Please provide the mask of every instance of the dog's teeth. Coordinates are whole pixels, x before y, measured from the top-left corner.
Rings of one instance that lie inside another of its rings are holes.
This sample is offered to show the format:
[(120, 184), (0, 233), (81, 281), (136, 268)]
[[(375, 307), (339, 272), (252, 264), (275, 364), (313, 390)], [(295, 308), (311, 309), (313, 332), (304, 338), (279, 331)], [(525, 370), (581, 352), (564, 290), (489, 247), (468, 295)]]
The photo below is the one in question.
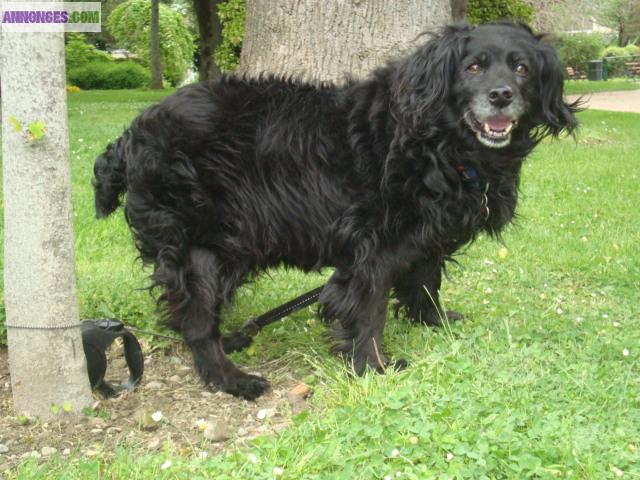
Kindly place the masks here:
[(483, 124), (484, 130), (486, 133), (490, 133), (491, 131), (491, 130), (488, 124), (486, 123)]

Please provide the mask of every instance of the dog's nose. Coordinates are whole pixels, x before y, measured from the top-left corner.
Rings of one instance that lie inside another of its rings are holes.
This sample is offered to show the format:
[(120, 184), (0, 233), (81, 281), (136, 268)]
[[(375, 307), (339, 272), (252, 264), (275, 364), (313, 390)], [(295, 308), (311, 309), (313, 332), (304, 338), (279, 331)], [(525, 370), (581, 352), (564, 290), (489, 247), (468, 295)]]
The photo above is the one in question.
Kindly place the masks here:
[(492, 89), (489, 93), (488, 97), (491, 104), (498, 107), (504, 107), (508, 105), (512, 102), (513, 98), (513, 91), (511, 87), (507, 86), (503, 86)]

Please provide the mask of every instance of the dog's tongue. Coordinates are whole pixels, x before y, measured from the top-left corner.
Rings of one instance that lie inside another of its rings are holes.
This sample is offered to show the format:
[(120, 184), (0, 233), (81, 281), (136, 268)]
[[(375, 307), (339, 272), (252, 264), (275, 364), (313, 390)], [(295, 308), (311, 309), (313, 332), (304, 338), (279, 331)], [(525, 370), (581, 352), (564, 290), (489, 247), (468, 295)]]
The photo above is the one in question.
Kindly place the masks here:
[(501, 115), (490, 117), (485, 120), (485, 124), (489, 126), (493, 130), (499, 131), (506, 130), (512, 123), (512, 121), (509, 117)]

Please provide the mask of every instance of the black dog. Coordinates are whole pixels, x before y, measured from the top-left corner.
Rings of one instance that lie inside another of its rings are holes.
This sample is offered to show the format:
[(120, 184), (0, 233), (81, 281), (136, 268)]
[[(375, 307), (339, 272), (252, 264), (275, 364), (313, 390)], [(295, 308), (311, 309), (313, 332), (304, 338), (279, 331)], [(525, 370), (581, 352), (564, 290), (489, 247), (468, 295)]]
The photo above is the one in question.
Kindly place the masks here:
[(251, 275), (282, 264), (309, 271), (332, 265), (336, 270), (320, 296), (323, 318), (339, 320), (336, 351), (351, 359), (358, 374), (368, 366), (383, 372), (387, 362), (381, 348), (390, 289), (412, 319), (438, 325), (441, 314), (438, 298), (443, 262), (482, 230), (496, 236), (514, 216), (521, 163), (543, 137), (574, 129), (576, 105), (563, 102), (561, 68), (555, 53), (525, 26), (502, 23), (475, 27), (461, 26), (447, 27), (406, 58), (375, 71), (368, 80), (337, 86), (317, 86), (267, 77), (254, 80), (229, 76), (219, 81), (188, 86), (142, 113), (116, 142), (95, 162), (95, 187), (97, 216), (107, 216), (119, 206), (121, 193), (126, 191), (125, 213), (143, 262), (154, 264), (153, 283), (162, 287), (171, 327), (182, 332), (202, 380), (226, 392), (254, 400), (270, 386), (266, 380), (240, 371), (224, 354), (242, 345), (220, 334), (221, 308), (232, 300), (234, 292)]

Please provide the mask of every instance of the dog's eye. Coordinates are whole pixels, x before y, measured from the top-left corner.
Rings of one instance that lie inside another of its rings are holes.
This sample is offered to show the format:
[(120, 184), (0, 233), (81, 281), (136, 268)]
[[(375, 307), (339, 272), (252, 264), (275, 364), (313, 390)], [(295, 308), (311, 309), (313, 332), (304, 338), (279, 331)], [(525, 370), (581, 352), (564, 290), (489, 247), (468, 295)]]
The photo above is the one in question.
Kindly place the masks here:
[(481, 72), (482, 70), (482, 68), (480, 64), (478, 63), (474, 63), (470, 65), (469, 65), (466, 70), (470, 73), (473, 74), (477, 74)]
[(515, 72), (516, 74), (521, 76), (525, 76), (528, 74), (529, 70), (527, 66), (523, 64), (517, 64), (515, 68)]

